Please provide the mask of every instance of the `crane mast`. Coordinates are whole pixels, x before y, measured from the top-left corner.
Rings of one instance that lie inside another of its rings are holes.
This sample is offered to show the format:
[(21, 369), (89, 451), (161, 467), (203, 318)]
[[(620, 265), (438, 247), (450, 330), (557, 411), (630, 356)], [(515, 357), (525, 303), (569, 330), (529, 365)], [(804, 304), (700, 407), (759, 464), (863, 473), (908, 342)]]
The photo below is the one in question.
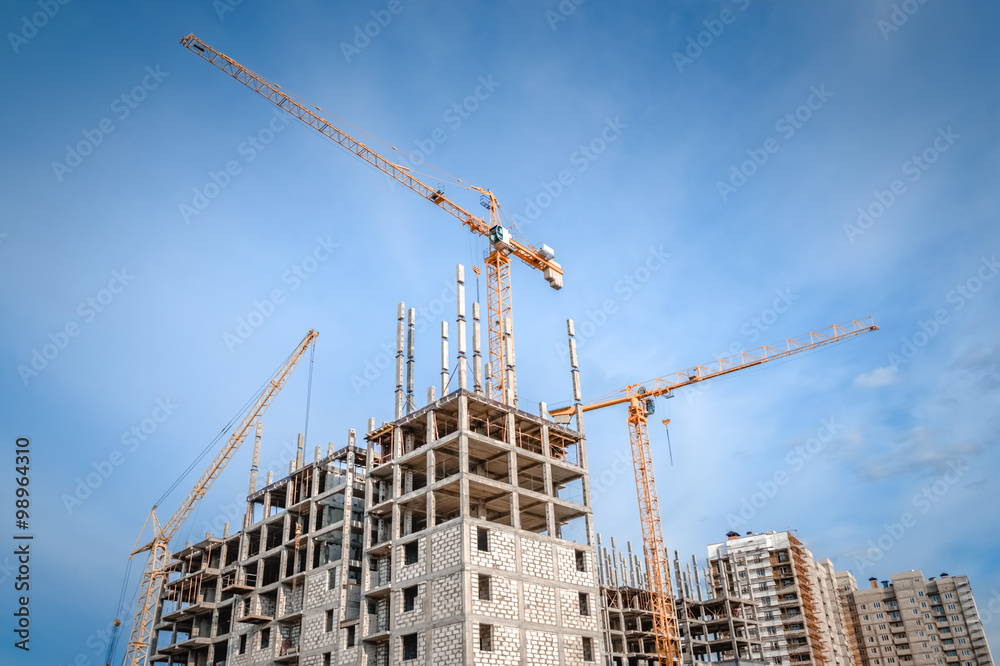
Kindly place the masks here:
[(142, 578), (125, 659), (126, 666), (145, 666), (148, 660), (156, 604), (160, 596), (169, 556), (168, 545), (186, 519), (197, 505), (226, 465), (233, 457), (248, 434), (250, 426), (262, 416), (285, 383), (306, 350), (315, 340), (319, 333), (311, 329), (278, 371), (274, 373), (252, 407), (248, 411), (225, 445), (217, 454), (180, 506), (162, 527), (156, 516), (156, 505), (152, 509), (146, 525), (151, 524), (153, 535), (151, 541), (133, 550), (130, 557), (143, 552), (149, 552)]
[(512, 330), (513, 313), (511, 299), (510, 256), (517, 257), (529, 266), (542, 271), (544, 278), (554, 290), (561, 290), (563, 270), (553, 259), (554, 253), (545, 244), (538, 248), (514, 239), (500, 221), (499, 204), (491, 191), (476, 187), (471, 188), (481, 193), (480, 203), (490, 211), (490, 222), (474, 215), (445, 195), (442, 188), (431, 187), (410, 173), (408, 168), (390, 161), (299, 102), (277, 85), (236, 62), (190, 33), (181, 40), (182, 45), (227, 74), (381, 171), (398, 182), (455, 217), (472, 232), (487, 238), (492, 248), (485, 261), (487, 269), (487, 301), (490, 373), (493, 400), (516, 405), (516, 382), (514, 378), (512, 333), (505, 335), (504, 330)]
[[(620, 404), (628, 403), (628, 422), (649, 586), (658, 659), (667, 666), (680, 664), (680, 651), (676, 617), (653, 468), (647, 425), (655, 397), (671, 394), (676, 389), (851, 338), (879, 329), (869, 318), (832, 326), (749, 351), (636, 384), (630, 384), (616, 392), (615, 397), (582, 405), (582, 411), (590, 411)], [(550, 411), (551, 417), (574, 414), (575, 407), (566, 407)]]

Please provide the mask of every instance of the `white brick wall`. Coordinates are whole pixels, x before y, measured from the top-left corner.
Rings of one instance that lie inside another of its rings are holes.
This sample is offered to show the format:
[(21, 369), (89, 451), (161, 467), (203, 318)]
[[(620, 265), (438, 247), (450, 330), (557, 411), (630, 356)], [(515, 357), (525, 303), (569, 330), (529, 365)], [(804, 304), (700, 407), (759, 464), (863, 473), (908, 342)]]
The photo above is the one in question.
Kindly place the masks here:
[(555, 589), (550, 586), (535, 584), (525, 582), (524, 589), (525, 621), (554, 625), (556, 621), (556, 602)]
[(473, 622), (473, 647), (474, 665), (479, 666), (513, 666), (521, 663), (520, 654), (520, 633), (518, 627), (492, 624), (493, 638), (491, 651), (483, 651), (479, 649), (480, 622)]
[(463, 544), (461, 537), (461, 525), (455, 525), (431, 535), (432, 543), (432, 572), (437, 571), (461, 564), (462, 560)]
[(596, 586), (593, 569), (594, 565), (592, 554), (584, 549), (584, 571), (577, 571), (575, 549), (561, 546), (556, 546), (558, 562), (559, 581), (576, 585)]
[(395, 582), (401, 583), (424, 574), (425, 570), (426, 555), (425, 548), (426, 538), (417, 538), (418, 558), (415, 563), (408, 565), (405, 564), (404, 546), (400, 545), (396, 547), (396, 553), (395, 557), (396, 567), (396, 574), (394, 578)]
[(559, 663), (558, 654), (557, 635), (550, 632), (526, 630), (526, 638), (527, 666), (549, 666)]
[(404, 612), (404, 592), (401, 590), (392, 592), (397, 597), (394, 601), (396, 610), (394, 629), (403, 630), (411, 626), (424, 622), (424, 604), (427, 598), (426, 591), (427, 583), (421, 583), (417, 585), (417, 593), (413, 610)]
[(552, 547), (550, 543), (546, 543), (532, 537), (522, 537), (521, 541), (522, 561), (522, 572), (528, 575), (550, 579), (554, 578)]
[(471, 553), (472, 564), (483, 567), (506, 571), (516, 571), (517, 564), (516, 560), (515, 537), (512, 533), (485, 526), (489, 531), (489, 551), (482, 551), (478, 549), (478, 525), (470, 525)]
[(432, 632), (431, 649), (432, 653), (431, 662), (436, 665), (459, 665), (463, 663), (463, 623), (457, 623), (436, 628)]
[(568, 629), (583, 629), (597, 631), (598, 627), (598, 608), (595, 608), (595, 604), (599, 603), (594, 594), (588, 594), (589, 615), (583, 617), (580, 613), (579, 591), (562, 589), (560, 592), (562, 625)]
[(462, 596), (462, 585), (463, 573), (457, 572), (432, 581), (432, 617), (434, 621), (456, 615), (462, 614), (463, 601)]
[(491, 576), (490, 585), (491, 589), (490, 600), (479, 600), (478, 574), (474, 571), (471, 575), (471, 586), (473, 594), (472, 610), (473, 614), (499, 618), (517, 620), (519, 616), (519, 607), (517, 583), (515, 581), (487, 573), (485, 574)]

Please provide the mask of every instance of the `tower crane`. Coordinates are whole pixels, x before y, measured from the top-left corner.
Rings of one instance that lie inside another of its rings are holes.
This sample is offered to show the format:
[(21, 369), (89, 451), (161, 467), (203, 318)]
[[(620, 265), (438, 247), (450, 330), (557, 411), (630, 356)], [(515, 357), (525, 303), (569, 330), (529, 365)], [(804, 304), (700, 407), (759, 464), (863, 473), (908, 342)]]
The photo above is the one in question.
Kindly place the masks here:
[(472, 232), (488, 239), (491, 249), (485, 260), (487, 272), (487, 303), (489, 339), (489, 372), (494, 400), (516, 405), (516, 380), (512, 337), (509, 348), (505, 347), (505, 329), (511, 335), (513, 318), (510, 271), (511, 255), (533, 268), (539, 269), (552, 289), (562, 289), (562, 266), (553, 260), (554, 251), (546, 245), (536, 247), (513, 238), (509, 229), (502, 224), (500, 205), (492, 191), (474, 186), (469, 188), (479, 192), (481, 205), (489, 210), (489, 222), (471, 213), (445, 195), (442, 187), (431, 187), (410, 173), (409, 168), (392, 162), (294, 99), (288, 92), (218, 51), (190, 33), (181, 40), (182, 45), (265, 98), (403, 185), (455, 217)]
[[(590, 411), (621, 404), (628, 404), (627, 421), (629, 429), (651, 602), (658, 659), (666, 666), (680, 665), (680, 653), (674, 604), (654, 476), (647, 426), (648, 417), (654, 412), (654, 398), (661, 396), (670, 396), (674, 390), (854, 337), (878, 329), (869, 318), (838, 324), (766, 346), (636, 384), (630, 384), (612, 393), (610, 398), (582, 405), (582, 411)], [(575, 413), (575, 405), (550, 411), (552, 417), (566, 416)]]
[[(168, 547), (169, 543), (244, 441), (252, 424), (260, 418), (283, 387), (291, 373), (308, 347), (313, 344), (319, 333), (311, 329), (280, 368), (273, 374), (225, 445), (220, 450), (178, 508), (167, 522), (161, 526), (155, 512), (157, 507), (153, 506), (129, 559), (143, 551), (149, 553), (141, 581), (125, 662), (126, 666), (145, 666), (148, 659), (155, 612), (155, 606), (160, 596), (169, 556)], [(151, 520), (152, 540), (139, 548), (139, 542)]]

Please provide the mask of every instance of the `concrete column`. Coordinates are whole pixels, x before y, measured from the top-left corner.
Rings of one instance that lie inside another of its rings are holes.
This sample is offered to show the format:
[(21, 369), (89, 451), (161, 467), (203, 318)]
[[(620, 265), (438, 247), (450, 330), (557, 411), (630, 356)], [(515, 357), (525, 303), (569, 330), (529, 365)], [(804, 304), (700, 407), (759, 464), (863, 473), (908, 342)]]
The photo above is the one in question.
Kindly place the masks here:
[(505, 375), (505, 390), (504, 402), (509, 405), (516, 407), (517, 403), (516, 382), (513, 347), (512, 319), (508, 317), (504, 322), (503, 329), (504, 359), (507, 365), (504, 369)]
[(473, 369), (474, 389), (476, 393), (483, 393), (482, 376), (481, 342), (480, 307), (479, 302), (473, 302)]
[(458, 384), (458, 388), (467, 389), (466, 333), (466, 323), (465, 319), (466, 313), (465, 299), (464, 266), (460, 264), (456, 268), (457, 278), (457, 293), (456, 297), (457, 305), (456, 335)]
[(297, 448), (295, 463), (295, 470), (302, 469), (304, 462), (304, 451), (305, 435), (302, 433), (298, 433)]
[(485, 368), (485, 397), (491, 398), (492, 394), (492, 364), (487, 361)]
[(414, 386), (414, 366), (415, 344), (415, 309), (411, 308), (408, 312), (407, 317), (407, 355), (406, 378), (406, 413), (409, 414), (415, 409)]
[(396, 384), (395, 395), (395, 416), (394, 420), (398, 420), (403, 416), (404, 398), (404, 393), (403, 384), (404, 378), (403, 374), (404, 364), (404, 320), (405, 306), (404, 302), (399, 302), (397, 309), (396, 354), (395, 377)]
[[(252, 494), (256, 491), (259, 460), (262, 436), (262, 423), (258, 421), (256, 427), (255, 439), (251, 465), (248, 496)], [(246, 513), (244, 519), (244, 527), (249, 527), (252, 523), (252, 504), (248, 499)]]

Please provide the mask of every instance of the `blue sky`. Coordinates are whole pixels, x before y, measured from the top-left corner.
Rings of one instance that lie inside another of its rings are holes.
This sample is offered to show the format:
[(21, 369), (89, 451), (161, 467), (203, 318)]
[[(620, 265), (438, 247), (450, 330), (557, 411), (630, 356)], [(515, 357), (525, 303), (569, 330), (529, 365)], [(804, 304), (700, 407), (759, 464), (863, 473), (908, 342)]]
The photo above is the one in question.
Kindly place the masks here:
[[(393, 374), (380, 369), (393, 342), (397, 301), (425, 311), (417, 358), (418, 388), (438, 383), (437, 320), (454, 318), (454, 266), (479, 261), (485, 242), (306, 126), (274, 117), (271, 105), (177, 44), (189, 32), (335, 117), (400, 149), (470, 184), (491, 188), (531, 242), (551, 245), (566, 272), (561, 293), (521, 264), (513, 268), (520, 397), (526, 407), (571, 399), (564, 319), (577, 320), (585, 400), (631, 383), (839, 322), (872, 315), (882, 331), (678, 393), (656, 411), (671, 418), (672, 468), (662, 426), (651, 427), (667, 546), (700, 557), (729, 530), (795, 529), (815, 554), (863, 579), (911, 569), (969, 575), (994, 644), (1000, 629), (986, 605), (1000, 606), (996, 486), (1000, 323), (998, 144), (997, 5), (987, 2), (622, 2), (401, 3), (367, 2), (337, 9), (315, 1), (266, 7), (223, 0), (171, 4), (11, 2), (3, 10), (4, 151), (0, 157), (4, 211), (0, 218), (2, 435), (10, 463), (17, 436), (32, 441), (32, 651), (26, 655), (4, 640), (0, 654), (26, 664), (102, 663), (101, 632), (112, 618), (126, 559), (150, 507), (311, 327), (319, 330), (308, 445), (345, 444), (348, 429), (392, 418)], [(636, 509), (623, 407), (586, 416), (597, 529), (608, 536), (640, 541)], [(265, 419), (264, 459), (280, 476), (304, 419), (307, 373), (298, 370)], [(233, 515), (246, 490), (249, 448), (238, 455), (177, 539), (198, 539)], [(256, 308), (271, 312), (239, 345), (229, 339)], [(479, 195), (450, 183), (447, 193), (474, 212)], [(12, 577), (2, 569), (4, 613), (13, 605)], [(385, 23), (367, 43), (356, 35), (380, 15)], [(214, 196), (196, 214), (184, 214), (207, 188)], [(126, 435), (152, 418), (142, 441)], [(167, 514), (183, 499), (179, 490), (163, 504)], [(4, 505), (13, 503), (8, 472)]]

